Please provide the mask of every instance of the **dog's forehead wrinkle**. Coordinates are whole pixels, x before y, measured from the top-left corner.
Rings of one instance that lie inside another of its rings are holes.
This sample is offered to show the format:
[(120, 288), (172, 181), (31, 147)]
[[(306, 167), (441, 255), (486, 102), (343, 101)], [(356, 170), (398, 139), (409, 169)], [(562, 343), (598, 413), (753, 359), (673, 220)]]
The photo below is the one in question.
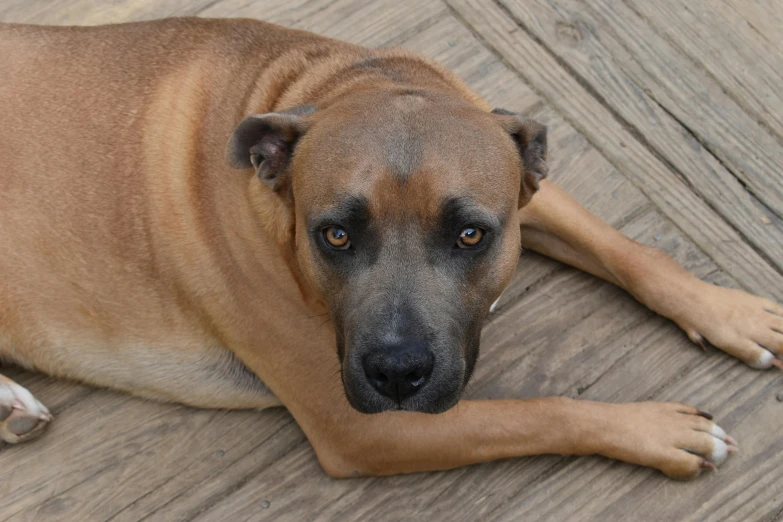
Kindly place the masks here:
[(396, 178), (404, 182), (417, 170), (421, 162), (422, 152), (422, 144), (420, 138), (411, 129), (403, 128), (390, 136), (389, 142), (386, 146), (385, 160), (387, 168), (390, 174)]
[(382, 151), (389, 173), (403, 182), (417, 170), (422, 161), (422, 149), (425, 138), (421, 124), (417, 119), (417, 112), (425, 109), (421, 106), (426, 103), (426, 99), (420, 94), (414, 91), (405, 91), (394, 97), (391, 102), (395, 109), (388, 122), (391, 126), (387, 134), (383, 134), (382, 145)]
[(405, 89), (388, 94), (387, 98), (382, 98), (366, 112), (361, 113), (350, 135), (341, 132), (343, 138), (354, 142), (354, 146), (360, 149), (365, 157), (373, 157), (384, 164), (392, 175), (404, 179), (421, 172), (420, 167), (431, 159), (446, 155), (445, 161), (454, 167), (464, 162), (459, 158), (462, 153), (477, 155), (489, 153), (491, 140), (488, 135), (488, 120), (483, 119), (483, 113), (444, 101), (431, 93), (414, 89)]
[[(511, 167), (517, 167), (517, 152), (513, 143), (503, 144), (503, 140), (509, 141), (504, 130), (484, 112), (441, 99), (429, 92), (399, 90), (369, 99), (344, 108), (351, 114), (337, 118), (332, 114), (319, 125), (320, 160), (322, 165), (340, 166), (339, 171), (350, 175), (335, 178), (337, 183), (361, 183), (366, 187), (381, 182), (407, 185), (416, 179), (429, 178), (439, 185), (471, 185), (488, 193), (497, 193), (492, 187), (499, 184), (504, 191), (507, 185), (519, 183), (509, 173), (517, 173)], [(315, 170), (328, 176), (336, 170), (315, 166)], [(513, 156), (514, 164), (510, 165), (507, 156)]]

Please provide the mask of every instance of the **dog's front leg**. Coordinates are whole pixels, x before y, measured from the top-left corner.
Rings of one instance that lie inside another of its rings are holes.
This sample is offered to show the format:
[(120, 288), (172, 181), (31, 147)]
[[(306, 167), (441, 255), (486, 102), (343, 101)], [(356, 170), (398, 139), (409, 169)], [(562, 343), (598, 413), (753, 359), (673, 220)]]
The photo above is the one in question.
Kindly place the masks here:
[(268, 333), (282, 343), (275, 353), (249, 348), (235, 350), (248, 366), (258, 373), (291, 412), (309, 439), (325, 471), (333, 476), (380, 475), (447, 469), (474, 463), (513, 457), (543, 454), (585, 455), (597, 454), (658, 469), (674, 478), (690, 478), (721, 463), (733, 449), (735, 442), (703, 414), (693, 407), (674, 403), (609, 404), (560, 398), (525, 400), (463, 400), (450, 410), (439, 414), (393, 411), (369, 415), (359, 413), (348, 404), (341, 381), (333, 334), (318, 319), (296, 321), (297, 328)]
[[(380, 475), (447, 469), (475, 463), (513, 457), (546, 454), (581, 455), (597, 454), (658, 469), (670, 477), (683, 479), (694, 478), (704, 469), (715, 469), (735, 449), (734, 442), (725, 432), (692, 407), (670, 403), (608, 404), (551, 397), (532, 400), (462, 401), (453, 409), (441, 414), (390, 412), (370, 416), (347, 412), (342, 418), (349, 424), (334, 425), (334, 415), (315, 420), (326, 425), (310, 425), (308, 434), (326, 471), (334, 476), (343, 477), (363, 474)], [(326, 434), (326, 445), (319, 439)]]
[(673, 320), (685, 330), (691, 340), (701, 344), (704, 339), (754, 368), (765, 369), (774, 366), (783, 369), (783, 362), (778, 357), (783, 355), (783, 307), (768, 300), (737, 290), (723, 288), (702, 281), (694, 277), (662, 251), (632, 241), (592, 214), (562, 190), (545, 180), (530, 203), (519, 211), (523, 246), (572, 265), (611, 282), (625, 289), (654, 311)]

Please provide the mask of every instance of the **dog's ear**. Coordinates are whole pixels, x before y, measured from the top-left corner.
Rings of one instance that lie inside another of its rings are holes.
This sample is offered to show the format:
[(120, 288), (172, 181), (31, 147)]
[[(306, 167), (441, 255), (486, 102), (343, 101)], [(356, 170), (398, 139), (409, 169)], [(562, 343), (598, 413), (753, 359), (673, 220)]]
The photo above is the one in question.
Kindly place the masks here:
[(310, 126), (308, 118), (316, 109), (310, 106), (301, 106), (290, 110), (249, 116), (236, 127), (228, 142), (226, 153), (226, 161), (231, 168), (240, 169), (254, 168), (259, 179), (275, 190), (279, 190), (282, 186), (297, 142)]
[(547, 150), (547, 130), (546, 126), (535, 120), (526, 117), (520, 114), (501, 109), (495, 109), (491, 112), (500, 117), (501, 124), (510, 135), (516, 144), (519, 152), (523, 169), (523, 173), (519, 198), (519, 207), (524, 206), (538, 189), (540, 181), (545, 178), (548, 172), (548, 167), (546, 162)]

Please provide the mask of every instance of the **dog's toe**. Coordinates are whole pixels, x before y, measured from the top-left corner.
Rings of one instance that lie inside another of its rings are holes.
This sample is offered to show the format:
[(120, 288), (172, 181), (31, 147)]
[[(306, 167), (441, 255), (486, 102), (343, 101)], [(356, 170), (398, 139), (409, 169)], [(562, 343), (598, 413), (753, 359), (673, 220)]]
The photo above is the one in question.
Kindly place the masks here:
[(52, 418), (47, 408), (42, 404), (26, 389), (0, 374), (0, 440), (13, 444), (29, 440), (41, 435)]

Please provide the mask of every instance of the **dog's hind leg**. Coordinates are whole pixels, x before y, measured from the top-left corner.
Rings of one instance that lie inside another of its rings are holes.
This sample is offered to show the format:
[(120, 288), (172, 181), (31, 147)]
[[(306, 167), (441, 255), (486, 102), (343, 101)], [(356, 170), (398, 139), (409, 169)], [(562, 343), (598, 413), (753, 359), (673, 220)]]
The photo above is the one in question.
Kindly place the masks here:
[(12, 380), (0, 374), (0, 440), (13, 444), (30, 440), (42, 434), (52, 417), (47, 408), (42, 404), (27, 390)]
[[(151, 399), (178, 403), (200, 408), (237, 409), (261, 409), (282, 405), (263, 382), (226, 348), (217, 346), (186, 350), (150, 350), (146, 349), (126, 350), (114, 356), (115, 362), (118, 358), (120, 362), (116, 369), (104, 368), (99, 375), (90, 373), (91, 378), (82, 379), (96, 385), (120, 390)], [(103, 366), (99, 361), (96, 366)]]
[[(81, 382), (93, 386), (127, 392), (148, 399), (178, 403), (200, 408), (237, 409), (262, 409), (281, 405), (279, 401), (258, 376), (252, 372), (229, 350), (208, 337), (194, 336), (188, 338), (175, 332), (168, 337), (130, 341), (123, 337), (95, 342), (80, 341), (76, 333), (59, 330), (60, 342), (54, 342), (42, 334), (38, 337), (44, 341), (32, 344), (29, 339), (17, 339), (13, 342), (0, 343), (0, 358), (28, 369), (41, 372), (50, 376)], [(0, 380), (0, 409), (4, 402), (12, 403), (28, 392), (11, 381)], [(15, 390), (21, 388), (19, 394), (3, 393), (4, 388)], [(29, 399), (21, 404), (29, 405), (32, 412), (38, 413)]]
[(693, 276), (662, 251), (633, 241), (593, 215), (562, 190), (544, 180), (539, 191), (519, 213), (523, 246), (572, 265), (624, 288), (652, 310), (675, 321), (687, 334), (692, 341), (703, 345), (705, 340), (756, 369), (775, 367), (783, 369), (783, 307), (769, 300), (737, 290), (720, 287), (701, 281)]

